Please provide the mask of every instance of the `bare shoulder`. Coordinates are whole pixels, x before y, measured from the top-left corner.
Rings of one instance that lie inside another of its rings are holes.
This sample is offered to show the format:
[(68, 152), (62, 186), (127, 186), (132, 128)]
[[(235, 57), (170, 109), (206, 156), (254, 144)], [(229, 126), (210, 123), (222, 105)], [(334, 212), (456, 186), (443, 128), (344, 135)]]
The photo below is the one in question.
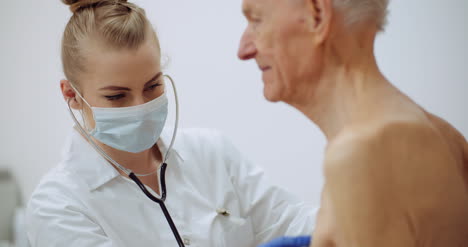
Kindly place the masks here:
[(468, 143), (465, 138), (458, 130), (445, 120), (437, 116), (432, 114), (428, 114), (428, 117), (434, 126), (439, 129), (440, 132), (446, 140), (451, 149), (454, 154), (459, 156), (464, 159), (463, 163), (465, 163), (468, 167)]
[(461, 143), (462, 143), (466, 144), (466, 140), (462, 134), (454, 127), (448, 122), (444, 119), (440, 117), (430, 113), (426, 113), (428, 118), (434, 126), (440, 130), (443, 134)]
[[(327, 148), (326, 157), (335, 158), (349, 158), (349, 155), (357, 156), (362, 155), (368, 156), (374, 154), (379, 156), (384, 153), (381, 152), (390, 153), (396, 149), (403, 149), (399, 144), (404, 144), (404, 150), (421, 148), (418, 146), (411, 146), (411, 144), (422, 143), (428, 144), (427, 141), (434, 142), (440, 139), (435, 129), (430, 124), (419, 121), (391, 121), (387, 122), (358, 126), (354, 126), (345, 130), (331, 142)], [(379, 151), (377, 153), (369, 151)], [(384, 148), (386, 150), (379, 150)]]
[(433, 171), (443, 169), (442, 166), (451, 160), (451, 156), (449, 150), (444, 143), (440, 134), (428, 121), (406, 120), (390, 121), (377, 123), (364, 126), (357, 126), (346, 130), (332, 142), (328, 147), (325, 156), (325, 175), (333, 175), (335, 170), (341, 173), (346, 170), (363, 174), (373, 174), (377, 173), (389, 176), (400, 176), (404, 173), (415, 172)]

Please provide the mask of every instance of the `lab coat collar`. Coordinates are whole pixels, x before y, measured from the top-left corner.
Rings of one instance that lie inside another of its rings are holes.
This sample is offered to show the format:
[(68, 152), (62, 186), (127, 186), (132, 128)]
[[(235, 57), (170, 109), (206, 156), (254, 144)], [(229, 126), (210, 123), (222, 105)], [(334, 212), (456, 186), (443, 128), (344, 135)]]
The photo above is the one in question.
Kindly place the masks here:
[[(70, 137), (69, 137), (63, 153), (65, 163), (69, 164), (75, 175), (81, 177), (89, 187), (89, 190), (92, 191), (97, 189), (120, 175), (120, 173), (104, 158), (98, 153), (76, 129), (73, 129)], [(172, 137), (172, 129), (165, 129), (156, 144), (160, 149), (160, 150), (164, 158), (167, 149), (170, 144)], [(176, 141), (169, 155), (169, 158), (174, 157), (177, 159), (171, 162), (183, 163), (184, 157), (181, 153), (181, 148)]]

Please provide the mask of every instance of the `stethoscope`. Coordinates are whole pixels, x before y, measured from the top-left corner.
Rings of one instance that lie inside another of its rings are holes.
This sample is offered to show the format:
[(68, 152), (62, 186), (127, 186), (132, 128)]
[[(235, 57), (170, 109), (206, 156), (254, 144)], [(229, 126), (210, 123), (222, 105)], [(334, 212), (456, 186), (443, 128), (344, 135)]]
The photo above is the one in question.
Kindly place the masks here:
[(144, 174), (139, 174), (135, 173), (131, 170), (126, 168), (118, 163), (103, 151), (88, 134), (82, 127), (76, 118), (70, 106), (70, 102), (71, 98), (67, 100), (69, 110), (75, 124), (78, 128), (79, 132), (87, 139), (93, 148), (112, 164), (126, 174), (130, 179), (134, 181), (146, 196), (151, 200), (157, 203), (160, 207), (168, 223), (179, 246), (180, 247), (185, 247), (182, 239), (175, 225), (165, 204), (165, 201), (167, 193), (165, 179), (165, 174), (167, 166), (166, 162), (168, 158), (170, 152), (173, 146), (177, 133), (179, 118), (179, 108), (178, 97), (175, 85), (173, 79), (168, 75), (163, 75), (170, 80), (173, 88), (175, 98), (176, 106), (176, 115), (175, 126), (171, 142), (167, 150), (162, 163), (160, 170), (161, 197), (158, 198), (148, 191), (145, 186), (138, 177), (147, 176), (154, 174), (158, 171), (157, 170), (150, 173)]

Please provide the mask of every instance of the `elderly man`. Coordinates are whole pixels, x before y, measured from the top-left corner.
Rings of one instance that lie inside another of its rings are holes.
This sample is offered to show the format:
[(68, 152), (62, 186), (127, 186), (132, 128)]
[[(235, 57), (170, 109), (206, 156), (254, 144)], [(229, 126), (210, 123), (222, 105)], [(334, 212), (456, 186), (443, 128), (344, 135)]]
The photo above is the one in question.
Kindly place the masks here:
[[(423, 109), (392, 85), (383, 75), (377, 65), (374, 53), (375, 36), (385, 27), (388, 0), (243, 0), (243, 10), (249, 23), (241, 40), (238, 56), (243, 60), (255, 59), (262, 72), (265, 96), (270, 102), (284, 101), (303, 113), (323, 131), (328, 140), (323, 167), (325, 176), (325, 181), (320, 212), (312, 243), (313, 247), (344, 246), (369, 247), (468, 246), (468, 144), (462, 135), (446, 122)], [(299, 242), (290, 244), (291, 239), (277, 241), (264, 246), (302, 246), (309, 245)]]

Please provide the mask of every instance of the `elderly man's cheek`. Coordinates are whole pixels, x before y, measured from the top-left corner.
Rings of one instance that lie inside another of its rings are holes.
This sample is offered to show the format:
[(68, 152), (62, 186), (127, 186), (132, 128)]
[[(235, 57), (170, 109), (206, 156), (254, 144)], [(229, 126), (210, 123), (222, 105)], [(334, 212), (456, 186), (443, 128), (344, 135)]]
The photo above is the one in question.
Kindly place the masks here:
[(273, 30), (272, 30), (269, 28), (264, 28), (264, 29), (257, 31), (258, 40), (257, 43), (257, 49), (260, 51), (266, 51), (271, 50), (274, 46), (275, 41), (274, 40), (274, 35)]

